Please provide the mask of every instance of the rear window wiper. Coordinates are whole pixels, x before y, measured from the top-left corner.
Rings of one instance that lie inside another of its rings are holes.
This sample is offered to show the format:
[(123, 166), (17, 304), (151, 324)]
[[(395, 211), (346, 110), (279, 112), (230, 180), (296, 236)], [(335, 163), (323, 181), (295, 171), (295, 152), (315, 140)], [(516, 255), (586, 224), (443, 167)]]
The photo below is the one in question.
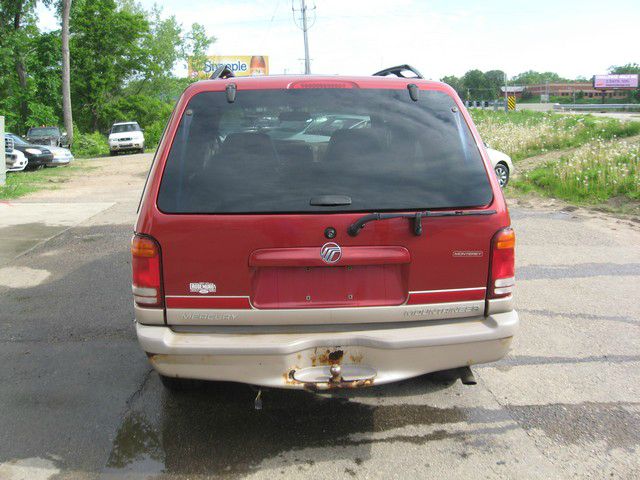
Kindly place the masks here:
[(368, 222), (380, 220), (384, 220), (396, 218), (407, 218), (413, 220), (413, 231), (416, 236), (422, 235), (422, 218), (427, 217), (471, 216), (490, 215), (497, 214), (496, 210), (457, 210), (453, 211), (421, 211), (413, 213), (374, 213), (365, 215), (349, 226), (347, 230), (348, 234), (354, 237), (358, 235), (360, 231)]

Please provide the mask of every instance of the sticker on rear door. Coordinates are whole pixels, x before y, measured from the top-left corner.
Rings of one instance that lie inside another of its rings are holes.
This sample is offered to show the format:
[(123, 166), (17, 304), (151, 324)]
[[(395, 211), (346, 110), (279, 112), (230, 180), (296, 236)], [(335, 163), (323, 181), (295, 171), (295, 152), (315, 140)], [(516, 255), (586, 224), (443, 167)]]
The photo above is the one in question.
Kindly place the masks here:
[(203, 294), (214, 293), (216, 292), (216, 285), (211, 282), (195, 282), (189, 284), (190, 292), (195, 293)]

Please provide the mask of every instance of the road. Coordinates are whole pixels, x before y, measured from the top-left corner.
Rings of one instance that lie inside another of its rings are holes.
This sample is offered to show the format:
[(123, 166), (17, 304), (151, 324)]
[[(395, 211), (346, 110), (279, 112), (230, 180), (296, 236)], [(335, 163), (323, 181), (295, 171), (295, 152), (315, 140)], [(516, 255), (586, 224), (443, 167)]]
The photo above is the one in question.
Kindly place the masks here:
[[(446, 377), (430, 375), (391, 385), (325, 395), (279, 390), (264, 392), (264, 410), (253, 410), (254, 390), (243, 385), (223, 384), (180, 395), (166, 393), (136, 343), (132, 319), (128, 245), (138, 199), (151, 156), (141, 155), (95, 161), (101, 167), (75, 179), (60, 190), (37, 193), (11, 205), (33, 211), (22, 233), (47, 229), (48, 214), (36, 214), (40, 204), (61, 205), (74, 212), (72, 220), (27, 246), (18, 258), (4, 258), (0, 275), (0, 479), (135, 478), (430, 478), (640, 478), (640, 224), (550, 203), (512, 201), (512, 217), (518, 236), (517, 306), (523, 324), (511, 354), (499, 363), (474, 368), (480, 384), (471, 388)], [(0, 239), (9, 226), (0, 216)]]

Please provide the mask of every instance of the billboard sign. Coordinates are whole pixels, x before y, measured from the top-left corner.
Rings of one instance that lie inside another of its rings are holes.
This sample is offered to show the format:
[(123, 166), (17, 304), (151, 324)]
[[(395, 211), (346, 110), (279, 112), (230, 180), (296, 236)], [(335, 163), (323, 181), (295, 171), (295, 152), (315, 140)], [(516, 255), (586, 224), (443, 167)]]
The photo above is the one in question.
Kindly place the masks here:
[(268, 75), (269, 71), (269, 61), (268, 56), (249, 55), (231, 56), (220, 56), (216, 55), (207, 57), (203, 69), (197, 70), (193, 68), (191, 58), (189, 58), (188, 65), (188, 74), (190, 78), (197, 78), (202, 79), (209, 78), (213, 72), (219, 65), (224, 64), (238, 77), (243, 76), (247, 76)]
[(593, 81), (594, 88), (599, 89), (633, 89), (638, 88), (638, 74), (614, 74), (612, 75), (595, 75)]

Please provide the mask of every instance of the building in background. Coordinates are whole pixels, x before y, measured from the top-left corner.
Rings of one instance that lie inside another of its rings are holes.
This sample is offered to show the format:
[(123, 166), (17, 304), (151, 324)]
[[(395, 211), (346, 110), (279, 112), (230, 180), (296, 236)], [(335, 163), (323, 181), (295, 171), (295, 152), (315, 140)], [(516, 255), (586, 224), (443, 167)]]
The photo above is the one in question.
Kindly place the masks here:
[[(539, 97), (546, 94), (552, 97), (573, 97), (575, 95), (584, 98), (602, 98), (602, 90), (593, 88), (593, 82), (573, 82), (569, 83), (558, 83), (540, 84), (526, 85), (524, 91), (533, 98)], [(607, 90), (604, 95), (608, 98), (618, 98), (623, 99), (628, 96), (628, 92), (623, 90)]]
[(191, 58), (189, 58), (188, 65), (188, 74), (190, 78), (196, 78), (203, 79), (208, 78), (219, 65), (224, 64), (233, 72), (235, 76), (246, 76), (269, 75), (269, 57), (262, 55), (216, 56), (208, 56), (203, 69), (199, 71), (193, 68)]

